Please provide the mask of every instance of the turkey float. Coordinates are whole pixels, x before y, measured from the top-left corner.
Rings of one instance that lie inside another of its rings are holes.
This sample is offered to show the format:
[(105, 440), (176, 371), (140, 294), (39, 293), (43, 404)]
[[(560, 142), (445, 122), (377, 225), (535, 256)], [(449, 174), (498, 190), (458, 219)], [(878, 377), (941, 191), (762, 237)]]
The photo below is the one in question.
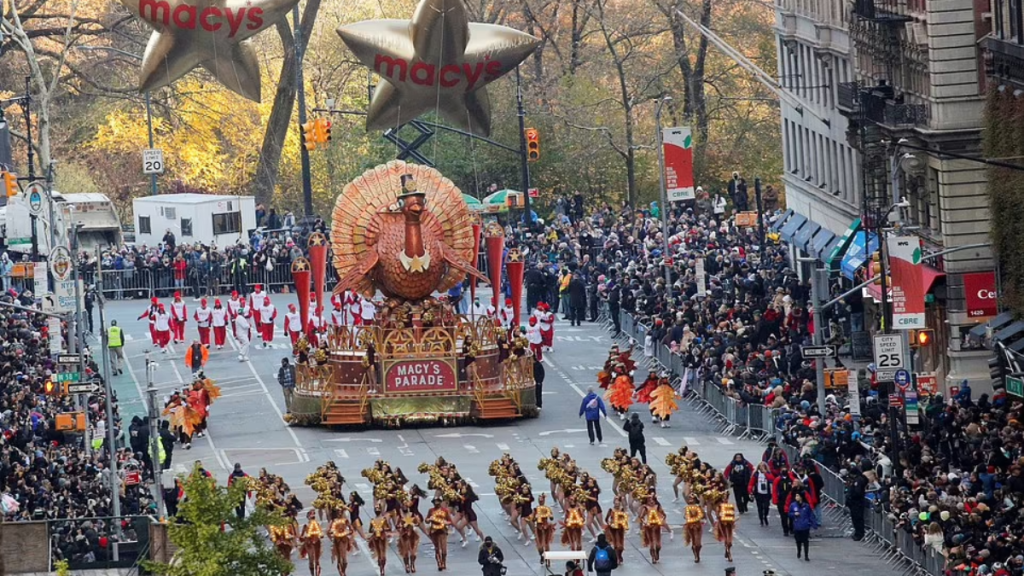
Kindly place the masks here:
[(434, 292), (444, 292), (460, 283), (468, 273), (487, 283), (487, 278), (471, 264), (475, 256), (471, 214), (458, 188), (435, 169), (396, 160), (369, 170), (345, 186), (334, 207), (331, 237), (335, 267), (341, 279), (333, 291), (337, 294), (351, 289), (371, 299), (379, 289), (385, 297), (416, 301), (430, 297)]

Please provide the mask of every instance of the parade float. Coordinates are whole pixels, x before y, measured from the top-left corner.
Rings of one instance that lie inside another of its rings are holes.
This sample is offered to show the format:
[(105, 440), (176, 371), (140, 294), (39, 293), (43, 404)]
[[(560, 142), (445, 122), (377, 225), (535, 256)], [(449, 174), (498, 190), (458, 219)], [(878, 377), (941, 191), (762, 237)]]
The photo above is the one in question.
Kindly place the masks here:
[[(351, 291), (376, 302), (374, 319), (368, 324), (331, 327), (324, 344), (301, 354), (290, 420), (298, 425), (376, 425), (395, 426), (411, 422), (454, 423), (533, 416), (537, 414), (532, 361), (525, 339), (497, 326), (493, 317), (460, 315), (444, 298), (446, 291), (467, 278), (498, 285), (502, 274), (504, 242), (500, 226), (483, 227), (474, 218), (458, 188), (434, 168), (394, 161), (372, 168), (345, 186), (334, 207), (330, 243), (333, 264), (341, 280), (334, 289), (336, 297)], [(292, 268), (303, 316), (309, 313), (309, 302), (325, 302), (322, 296), (328, 244), (322, 234), (310, 237), (310, 260), (298, 259)], [(520, 301), (523, 263), (514, 249), (505, 254), (504, 270), (512, 282), (514, 302)], [(475, 268), (481, 244), (487, 249), (490, 263), (489, 278)]]

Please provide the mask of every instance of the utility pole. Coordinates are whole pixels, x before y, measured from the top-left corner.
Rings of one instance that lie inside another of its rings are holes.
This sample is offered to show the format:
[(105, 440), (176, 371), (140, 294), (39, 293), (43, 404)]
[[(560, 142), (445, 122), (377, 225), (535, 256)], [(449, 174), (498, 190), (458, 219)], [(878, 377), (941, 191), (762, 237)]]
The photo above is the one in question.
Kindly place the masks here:
[(663, 266), (666, 284), (666, 292), (671, 298), (672, 292), (671, 267), (671, 259), (669, 249), (668, 213), (669, 207), (667, 197), (667, 186), (665, 168), (664, 147), (661, 114), (664, 103), (673, 99), (667, 95), (659, 99), (656, 109), (656, 140), (660, 171), (660, 180), (661, 218), (663, 242)]
[(516, 68), (516, 88), (517, 112), (519, 124), (520, 146), (521, 181), (522, 191), (524, 199), (524, 218), (528, 228), (532, 226), (532, 219), (529, 192), (530, 184), (530, 175), (528, 163), (526, 138), (525, 131), (525, 111), (523, 103), (523, 98), (520, 69), (518, 65)]
[[(112, 405), (114, 396), (112, 391), (108, 338), (105, 321), (105, 300), (102, 294), (102, 290), (98, 290), (97, 295), (101, 333), (101, 358), (104, 387), (107, 426), (106, 430), (107, 452), (110, 459), (110, 486), (116, 532), (119, 536), (113, 540), (113, 558), (115, 562), (119, 560), (119, 552), (121, 508), (119, 494), (119, 487), (114, 426), (114, 419)], [(97, 262), (97, 277), (102, 287), (102, 261), (100, 257), (100, 247), (96, 246)]]
[(34, 153), (31, 128), (31, 77), (26, 75), (25, 80), (25, 96), (22, 102), (23, 110), (25, 114), (26, 128), (27, 154), (28, 179), (30, 183), (35, 180), (34, 165)]
[[(79, 375), (80, 379), (85, 373), (85, 342), (82, 327), (82, 308), (80, 282), (81, 271), (78, 262), (78, 233), (81, 225), (76, 221), (73, 225), (72, 236), (72, 255), (73, 277), (75, 301), (75, 338), (73, 344), (74, 352), (78, 354), (79, 362)], [(85, 453), (91, 456), (91, 446), (88, 425), (84, 435)], [(76, 406), (84, 411), (87, 401), (83, 394), (77, 394), (76, 399)], [(112, 421), (107, 425), (112, 427)]]
[(759, 267), (763, 268), (766, 250), (766, 240), (762, 197), (761, 180), (759, 177), (755, 177), (754, 185), (755, 189), (755, 198), (758, 217), (759, 259)]
[[(145, 91), (145, 99), (148, 130), (148, 142), (150, 150), (155, 148), (154, 139), (151, 104), (151, 95), (149, 91)], [(155, 196), (158, 194), (157, 187), (157, 173), (150, 174), (151, 195)]]
[[(812, 337), (813, 346), (823, 346), (823, 338), (822, 313), (823, 304), (827, 299), (829, 274), (828, 270), (817, 267), (812, 271), (810, 297), (813, 310), (813, 317), (814, 331)], [(825, 412), (825, 393), (824, 358), (815, 358), (816, 374), (817, 406), (819, 412), (824, 418)], [(799, 262), (817, 263), (816, 258), (798, 258)]]
[[(294, 24), (294, 30), (293, 34), (295, 55), (297, 63), (296, 68), (298, 121), (301, 135), (301, 127), (307, 122), (304, 86), (303, 63), (304, 56), (302, 47), (301, 24), (299, 8), (297, 3), (293, 8), (292, 13)], [(311, 172), (309, 152), (306, 148), (300, 136), (300, 154), (302, 177), (304, 213), (308, 217), (313, 216), (313, 210), (311, 180)]]
[(158, 517), (162, 523), (167, 516), (163, 492), (162, 475), (162, 464), (160, 460), (159, 414), (159, 410), (157, 402), (157, 391), (153, 377), (157, 364), (151, 361), (150, 352), (146, 351), (147, 398), (150, 433), (150, 448), (154, 474), (152, 495), (158, 505)]

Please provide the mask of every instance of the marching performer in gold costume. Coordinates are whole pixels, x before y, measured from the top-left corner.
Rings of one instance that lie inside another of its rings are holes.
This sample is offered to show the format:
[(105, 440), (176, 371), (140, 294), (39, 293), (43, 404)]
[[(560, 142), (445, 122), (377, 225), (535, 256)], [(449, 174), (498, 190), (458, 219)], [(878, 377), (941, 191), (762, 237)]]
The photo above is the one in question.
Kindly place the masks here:
[(605, 519), (605, 533), (609, 542), (616, 551), (619, 566), (623, 563), (623, 552), (625, 545), (625, 536), (629, 529), (629, 513), (625, 504), (625, 497), (621, 495), (617, 495), (614, 500), (613, 507), (608, 510)]
[(328, 534), (332, 544), (332, 560), (334, 561), (340, 576), (346, 576), (348, 553), (355, 548), (354, 533), (353, 527), (351, 521), (346, 516), (345, 507), (339, 507), (332, 515), (334, 519), (329, 525)]
[(320, 576), (321, 572), (320, 558), (321, 552), (323, 533), (322, 528), (316, 518), (316, 510), (310, 510), (307, 514), (307, 525), (302, 528), (301, 537), (301, 542), (300, 557), (308, 559), (309, 567), (311, 576)]
[(703, 530), (704, 512), (703, 508), (699, 505), (699, 501), (696, 495), (691, 495), (688, 499), (688, 504), (684, 510), (684, 516), (685, 520), (684, 529), (684, 540), (686, 544), (690, 546), (693, 552), (695, 564), (700, 562), (700, 553), (702, 546), (702, 536)]
[(652, 564), (657, 564), (660, 558), (661, 543), (661, 531), (667, 527), (667, 517), (664, 510), (654, 494), (650, 494), (640, 508), (638, 516), (638, 520), (641, 526), (641, 544), (649, 549)]
[(388, 540), (390, 535), (389, 527), (390, 525), (383, 502), (375, 504), (375, 517), (370, 521), (368, 529), (369, 535), (367, 543), (371, 551), (375, 557), (380, 571), (380, 576), (385, 576), (387, 557)]
[(398, 548), (403, 560), (406, 573), (415, 573), (417, 569), (415, 565), (419, 543), (419, 533), (421, 521), (420, 517), (411, 510), (409, 502), (403, 503), (398, 522), (398, 531), (399, 537)]
[(561, 542), (571, 550), (576, 551), (581, 551), (583, 546), (582, 539), (582, 531), (585, 524), (586, 512), (582, 506), (578, 504), (574, 496), (568, 496), (566, 500), (565, 515), (564, 519), (561, 523), (563, 527)]
[(528, 518), (532, 525), (535, 537), (537, 550), (541, 558), (541, 562), (550, 567), (550, 562), (544, 559), (544, 553), (549, 551), (554, 537), (555, 526), (554, 521), (554, 517), (552, 509), (546, 505), (546, 494), (541, 493), (538, 498), (538, 505)]
[(425, 521), (428, 526), (429, 537), (435, 549), (435, 558), (439, 572), (440, 571), (446, 570), (446, 562), (448, 550), (448, 530), (452, 523), (451, 515), (448, 508), (444, 503), (443, 499), (439, 497), (434, 497), (432, 501), (433, 505), (428, 511)]
[(725, 558), (732, 563), (732, 549), (734, 532), (737, 521), (736, 510), (735, 505), (729, 502), (728, 492), (726, 493), (723, 500), (719, 505), (718, 512), (718, 520), (715, 526), (715, 531), (716, 539), (722, 542), (725, 547)]

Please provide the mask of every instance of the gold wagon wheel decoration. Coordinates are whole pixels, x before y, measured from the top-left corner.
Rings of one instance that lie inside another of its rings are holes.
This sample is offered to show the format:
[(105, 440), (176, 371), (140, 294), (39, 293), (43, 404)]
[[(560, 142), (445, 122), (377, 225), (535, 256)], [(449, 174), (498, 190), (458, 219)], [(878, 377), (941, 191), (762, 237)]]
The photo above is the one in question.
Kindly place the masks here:
[(452, 351), (454, 347), (454, 342), (451, 333), (447, 330), (443, 328), (430, 328), (423, 335), (420, 344), (420, 349), (421, 353), (430, 354), (446, 354)]
[(323, 233), (319, 232), (313, 232), (309, 237), (307, 243), (308, 247), (320, 246), (328, 244), (327, 237)]
[(523, 261), (523, 255), (518, 247), (510, 248), (506, 256), (506, 262), (519, 262)]
[(291, 272), (293, 273), (306, 271), (310, 271), (311, 269), (309, 261), (304, 257), (300, 257), (295, 259), (292, 263), (291, 268)]
[(408, 329), (401, 329), (397, 330), (392, 330), (385, 338), (384, 343), (385, 353), (390, 355), (401, 354), (409, 354), (415, 352), (416, 342), (412, 330)]
[(493, 237), (504, 236), (504, 228), (499, 224), (495, 221), (491, 221), (486, 227), (484, 233), (485, 236)]

